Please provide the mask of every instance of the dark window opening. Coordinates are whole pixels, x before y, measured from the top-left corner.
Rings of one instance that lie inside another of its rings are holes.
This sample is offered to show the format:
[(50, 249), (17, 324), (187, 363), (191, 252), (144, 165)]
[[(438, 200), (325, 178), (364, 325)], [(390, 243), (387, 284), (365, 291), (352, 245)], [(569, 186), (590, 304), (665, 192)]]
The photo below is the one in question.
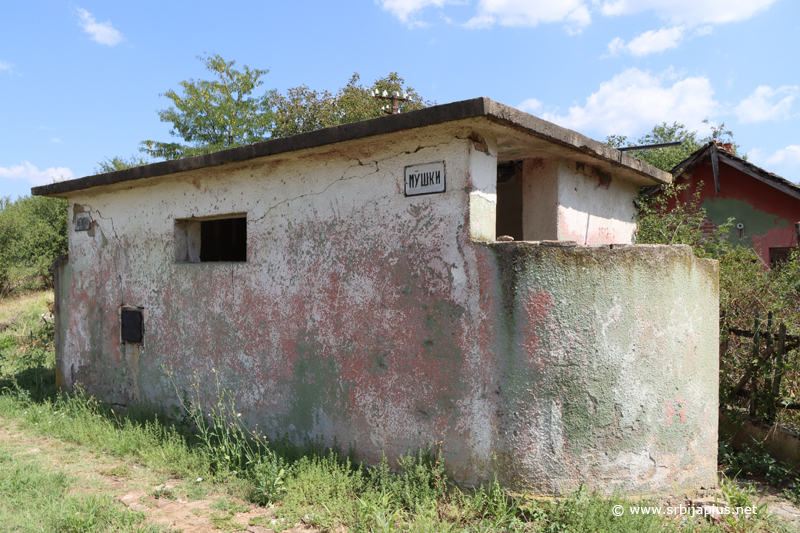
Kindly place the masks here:
[(214, 262), (221, 261), (242, 262), (246, 261), (247, 227), (246, 218), (232, 218), (228, 219), (203, 220), (200, 223), (200, 262)]
[(247, 220), (245, 215), (237, 214), (226, 218), (190, 219), (175, 219), (174, 242), (175, 261), (179, 263), (222, 262), (247, 262)]
[(496, 237), (503, 236), (511, 236), (517, 241), (523, 240), (523, 200), (522, 177), (522, 161), (511, 161), (498, 164), (497, 169), (497, 202)]
[(779, 267), (790, 260), (791, 252), (796, 248), (785, 248), (782, 247), (778, 248), (770, 248), (769, 253), (770, 267), (773, 268)]
[(121, 327), (121, 339), (125, 342), (139, 344), (143, 342), (143, 309), (122, 309), (120, 317)]

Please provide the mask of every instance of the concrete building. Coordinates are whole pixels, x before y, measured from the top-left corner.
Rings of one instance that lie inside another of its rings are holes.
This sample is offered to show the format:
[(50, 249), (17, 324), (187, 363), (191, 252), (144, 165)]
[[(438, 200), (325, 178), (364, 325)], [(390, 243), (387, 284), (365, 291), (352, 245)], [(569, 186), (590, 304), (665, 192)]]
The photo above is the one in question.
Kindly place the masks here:
[(711, 141), (700, 148), (673, 169), (676, 184), (689, 185), (677, 198), (682, 202), (690, 202), (696, 192), (700, 193), (701, 204), (708, 216), (706, 229), (710, 231), (732, 219), (733, 223), (729, 237), (734, 242), (753, 248), (766, 266), (787, 260), (790, 251), (798, 246), (795, 224), (800, 220), (800, 186), (763, 169), (735, 155), (731, 145)]
[(572, 490), (580, 484), (611, 491), (655, 492), (716, 484), (718, 364), (718, 285), (716, 261), (697, 259), (686, 246), (631, 245), (636, 187), (669, 182), (671, 176), (602, 143), (481, 97), (205, 155), (38, 187), (32, 193), (69, 199), (69, 260), (56, 266), (58, 380), (67, 388), (79, 384), (106, 400), (124, 405), (143, 400), (166, 406), (177, 403), (176, 393), (164, 371), (171, 371), (179, 391), (198, 381), (208, 397), (219, 384), (233, 393), (244, 418), (268, 433), (351, 444), (368, 463), (440, 441), (446, 466), (457, 480), (473, 484), (498, 478), (510, 488), (549, 494)]

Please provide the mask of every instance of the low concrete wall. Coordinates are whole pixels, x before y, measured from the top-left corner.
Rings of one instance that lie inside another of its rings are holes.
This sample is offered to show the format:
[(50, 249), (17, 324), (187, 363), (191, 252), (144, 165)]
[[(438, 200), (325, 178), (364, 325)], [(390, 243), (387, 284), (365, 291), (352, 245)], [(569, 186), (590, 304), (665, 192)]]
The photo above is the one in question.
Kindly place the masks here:
[(723, 437), (731, 439), (731, 443), (737, 451), (743, 450), (745, 445), (751, 447), (759, 448), (762, 444), (772, 457), (785, 463), (792, 468), (800, 468), (800, 436), (795, 432), (777, 425), (770, 425), (750, 416), (742, 416), (740, 421), (736, 421), (736, 418), (722, 410), (720, 414), (720, 431)]
[(71, 278), (71, 274), (68, 255), (63, 255), (52, 262), (54, 289), (54, 334), (55, 358), (55, 384), (57, 388), (65, 387), (64, 372), (62, 365), (64, 360), (65, 334), (69, 325), (68, 321), (70, 302), (69, 296)]
[(486, 286), (488, 316), (493, 316), (491, 352), (498, 357), (486, 374), (497, 397), (495, 450), (504, 482), (519, 489), (548, 493), (570, 490), (582, 484), (607, 490), (654, 492), (700, 486), (713, 486), (716, 482), (718, 343), (717, 321), (718, 293), (716, 261), (696, 259), (688, 246), (566, 247), (562, 244), (500, 243), (486, 246), (486, 279), (498, 284), (493, 290)]

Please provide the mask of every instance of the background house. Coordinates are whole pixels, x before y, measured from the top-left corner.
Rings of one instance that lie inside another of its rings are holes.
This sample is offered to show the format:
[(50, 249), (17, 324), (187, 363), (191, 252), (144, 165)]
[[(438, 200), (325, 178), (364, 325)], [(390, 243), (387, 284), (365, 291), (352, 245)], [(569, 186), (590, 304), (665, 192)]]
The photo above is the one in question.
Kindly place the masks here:
[(798, 245), (795, 223), (800, 221), (800, 187), (735, 155), (731, 145), (712, 141), (697, 150), (673, 169), (676, 184), (686, 184), (690, 185), (677, 198), (683, 202), (691, 200), (696, 192), (700, 190), (701, 206), (707, 213), (709, 230), (733, 218), (733, 225), (729, 239), (753, 248), (767, 266), (786, 259), (789, 251)]

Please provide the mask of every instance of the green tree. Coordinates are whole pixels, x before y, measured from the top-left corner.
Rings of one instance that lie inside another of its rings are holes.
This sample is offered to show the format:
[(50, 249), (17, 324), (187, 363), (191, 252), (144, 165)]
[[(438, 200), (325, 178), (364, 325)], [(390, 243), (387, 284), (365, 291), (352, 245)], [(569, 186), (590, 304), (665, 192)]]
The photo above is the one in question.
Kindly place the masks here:
[[(733, 144), (734, 153), (738, 153), (739, 146), (733, 142), (733, 134), (730, 130), (726, 130), (724, 123), (711, 127), (711, 134), (702, 138), (698, 138), (698, 132), (688, 130), (685, 125), (674, 121), (671, 126), (665, 122), (653, 127), (651, 131), (641, 136), (633, 142), (629, 142), (627, 136), (613, 135), (606, 138), (606, 143), (613, 147), (618, 148), (632, 145), (636, 146), (681, 141), (682, 145), (678, 146), (644, 150), (632, 150), (627, 153), (669, 173), (681, 162), (687, 158), (696, 150), (712, 140)], [(709, 124), (709, 120), (705, 118), (704, 123)]]
[(0, 279), (0, 296), (7, 296), (10, 292), (45, 287), (52, 287), (53, 279), (51, 266), (54, 259), (67, 253), (67, 203), (66, 199), (43, 197), (22, 197), (12, 202), (9, 197), (0, 198)]
[(94, 170), (96, 174), (106, 173), (118, 171), (149, 164), (151, 162), (139, 156), (134, 155), (129, 159), (125, 159), (120, 157), (106, 158), (105, 160), (98, 162), (98, 166)]
[(174, 106), (158, 112), (160, 120), (172, 124), (170, 135), (181, 138), (183, 142), (162, 142), (147, 140), (140, 143), (140, 151), (154, 158), (174, 159), (207, 153), (261, 141), (268, 138), (272, 122), (271, 99), (275, 91), (266, 91), (262, 94), (253, 94), (264, 83), (260, 78), (270, 71), (266, 70), (251, 69), (244, 65), (243, 72), (232, 69), (236, 61), (226, 61), (217, 54), (198, 58), (218, 79), (212, 81), (200, 80), (183, 81), (179, 84), (183, 87), (183, 96), (171, 90), (161, 95), (171, 99)]
[(372, 98), (372, 91), (405, 94), (407, 101), (399, 104), (400, 113), (428, 107), (432, 102), (426, 101), (412, 88), (407, 86), (404, 79), (394, 72), (387, 76), (379, 79), (367, 87), (359, 84), (360, 78), (359, 73), (354, 73), (349, 82), (334, 95), (327, 91), (314, 91), (305, 86), (288, 89), (285, 95), (277, 93), (273, 99), (275, 116), (272, 131), (272, 137), (284, 137), (332, 126), (379, 117), (384, 114), (381, 108), (388, 102)]

